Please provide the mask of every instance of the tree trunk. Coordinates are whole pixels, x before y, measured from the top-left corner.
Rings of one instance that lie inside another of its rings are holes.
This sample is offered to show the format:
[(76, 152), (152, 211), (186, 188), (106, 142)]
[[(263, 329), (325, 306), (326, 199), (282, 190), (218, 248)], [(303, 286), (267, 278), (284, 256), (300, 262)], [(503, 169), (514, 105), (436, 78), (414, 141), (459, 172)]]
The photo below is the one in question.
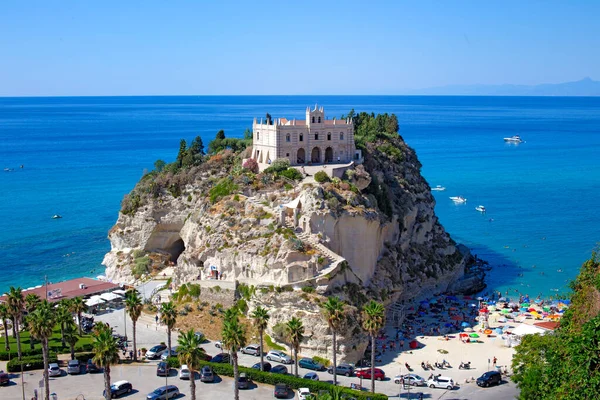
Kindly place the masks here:
[(4, 335), (5, 347), (6, 351), (8, 351), (10, 350), (8, 332), (8, 328), (6, 322), (6, 320), (3, 321), (4, 331)]
[(260, 337), (260, 370), (263, 371), (264, 371), (263, 362), (263, 356), (264, 358), (263, 351), (263, 341), (264, 331), (261, 329), (259, 333)]
[(22, 356), (22, 352), (20, 338), (20, 334), (18, 320), (15, 320), (15, 322), (14, 326), (16, 326), (16, 336), (18, 355), (18, 359), (21, 360)]
[(109, 400), (111, 399), (110, 378), (110, 365), (106, 365), (104, 369), (104, 373), (105, 393), (105, 400)]
[(17, 334), (16, 327), (15, 318), (13, 317), (11, 317), (12, 324), (12, 328), (13, 338), (17, 338)]
[(46, 337), (47, 338), (42, 338), (42, 352), (43, 356), (44, 368), (43, 374), (45, 391), (44, 396), (45, 400), (49, 400), (49, 377), (48, 370), (49, 366), (48, 357), (48, 338)]
[(133, 331), (133, 350), (134, 362), (138, 362), (137, 357), (136, 336), (136, 320), (132, 319)]
[(192, 369), (190, 369), (190, 375), (191, 373), (190, 381), (191, 399), (192, 400), (196, 400), (196, 392), (195, 375), (195, 371)]
[(34, 350), (34, 339), (32, 335), (30, 334), (29, 344), (30, 348), (30, 350)]
[(298, 377), (298, 355), (297, 357), (298, 352), (298, 348), (295, 344), (294, 349), (294, 356), (295, 372), (295, 376)]
[(375, 394), (375, 375), (374, 377), (375, 361), (376, 345), (375, 336), (371, 334), (371, 392)]
[(333, 353), (333, 368), (332, 366), (333, 372), (333, 384), (337, 386), (337, 374), (336, 370), (337, 364), (336, 343), (337, 340), (335, 331), (332, 331), (332, 335)]
[(168, 341), (167, 345), (168, 347), (168, 351), (169, 357), (171, 354), (171, 330), (168, 326), (167, 329)]
[(60, 326), (61, 332), (61, 344), (62, 348), (65, 348), (66, 346), (64, 331), (65, 329), (64, 327), (64, 323), (61, 322)]
[(78, 312), (77, 314), (78, 322), (79, 332), (79, 336), (82, 336), (81, 318), (81, 312)]
[(232, 359), (233, 363), (234, 377), (234, 400), (239, 400), (239, 375), (238, 360), (237, 353), (235, 350), (231, 350)]
[(70, 343), (71, 360), (74, 360), (75, 358), (75, 345)]

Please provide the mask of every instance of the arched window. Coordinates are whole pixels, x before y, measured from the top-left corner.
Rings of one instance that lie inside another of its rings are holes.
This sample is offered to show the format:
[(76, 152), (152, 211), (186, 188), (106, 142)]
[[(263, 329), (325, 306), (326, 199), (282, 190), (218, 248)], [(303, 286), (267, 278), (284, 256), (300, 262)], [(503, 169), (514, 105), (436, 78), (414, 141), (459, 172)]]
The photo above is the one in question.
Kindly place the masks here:
[(300, 133), (299, 136), (299, 141), (302, 142), (303, 140), (303, 133)]
[(315, 123), (315, 119), (313, 115), (312, 120), (312, 121), (310, 122)]
[(318, 119), (318, 123), (321, 123), (321, 118), (319, 115)]
[(291, 137), (289, 133), (287, 134), (286, 135), (286, 142), (291, 142)]
[(319, 137), (318, 133), (315, 133), (315, 140), (318, 140), (319, 138)]
[(260, 134), (258, 131), (256, 134), (256, 139), (259, 140), (260, 138)]
[(340, 134), (340, 140), (344, 140), (344, 134), (342, 131)]
[(331, 139), (331, 134), (329, 131), (327, 134), (327, 140), (330, 141)]

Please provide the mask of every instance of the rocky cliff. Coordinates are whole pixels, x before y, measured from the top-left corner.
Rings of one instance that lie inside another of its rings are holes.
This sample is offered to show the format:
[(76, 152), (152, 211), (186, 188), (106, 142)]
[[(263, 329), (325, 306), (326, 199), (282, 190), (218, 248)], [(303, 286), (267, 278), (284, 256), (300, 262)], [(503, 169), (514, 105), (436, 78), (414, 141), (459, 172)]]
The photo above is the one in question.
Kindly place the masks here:
[[(397, 135), (384, 134), (363, 143), (364, 164), (349, 167), (342, 177), (317, 184), (311, 177), (294, 182), (277, 173), (257, 173), (241, 168), (243, 155), (225, 151), (187, 169), (155, 172), (145, 177), (125, 199), (117, 222), (110, 232), (111, 250), (104, 259), (107, 277), (114, 281), (131, 283), (142, 276), (157, 273), (166, 265), (175, 265), (174, 283), (201, 282), (218, 277), (225, 282), (236, 282), (263, 288), (262, 294), (249, 300), (250, 309), (260, 303), (273, 310), (268, 332), (273, 336), (275, 325), (294, 315), (302, 317), (313, 334), (303, 344), (303, 355), (323, 354), (330, 340), (329, 332), (320, 314), (319, 305), (324, 296), (334, 294), (347, 301), (350, 315), (354, 315), (340, 341), (340, 352), (354, 361), (365, 347), (358, 323), (358, 308), (370, 297), (387, 303), (451, 289), (470, 290), (483, 288), (482, 275), (468, 273), (464, 256), (440, 224), (434, 212), (435, 203), (427, 183), (420, 173), (420, 164), (414, 151)], [(306, 286), (314, 287), (315, 294), (296, 290)], [(273, 288), (284, 288), (284, 295), (276, 296)]]

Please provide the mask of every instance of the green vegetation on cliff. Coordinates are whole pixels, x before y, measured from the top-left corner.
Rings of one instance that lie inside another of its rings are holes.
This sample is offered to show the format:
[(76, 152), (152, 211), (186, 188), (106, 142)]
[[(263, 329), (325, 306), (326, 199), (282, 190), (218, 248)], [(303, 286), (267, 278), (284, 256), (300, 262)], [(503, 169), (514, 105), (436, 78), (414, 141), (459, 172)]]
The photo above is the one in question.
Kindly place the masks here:
[(561, 320), (560, 326), (553, 334), (541, 335), (526, 335), (517, 349), (512, 364), (514, 372), (513, 379), (521, 390), (519, 399), (597, 399), (600, 392), (600, 259), (595, 251), (589, 259), (582, 265), (580, 273), (570, 286), (573, 291), (570, 306)]

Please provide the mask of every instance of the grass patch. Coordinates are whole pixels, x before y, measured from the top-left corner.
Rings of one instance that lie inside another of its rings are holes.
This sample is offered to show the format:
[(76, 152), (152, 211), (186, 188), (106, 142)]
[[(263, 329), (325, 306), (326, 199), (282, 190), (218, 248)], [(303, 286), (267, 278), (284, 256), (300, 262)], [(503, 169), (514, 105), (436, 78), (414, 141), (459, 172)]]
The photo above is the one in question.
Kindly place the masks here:
[(265, 334), (265, 340), (269, 348), (274, 349), (272, 350), (286, 351), (286, 348), (274, 342), (270, 336)]

